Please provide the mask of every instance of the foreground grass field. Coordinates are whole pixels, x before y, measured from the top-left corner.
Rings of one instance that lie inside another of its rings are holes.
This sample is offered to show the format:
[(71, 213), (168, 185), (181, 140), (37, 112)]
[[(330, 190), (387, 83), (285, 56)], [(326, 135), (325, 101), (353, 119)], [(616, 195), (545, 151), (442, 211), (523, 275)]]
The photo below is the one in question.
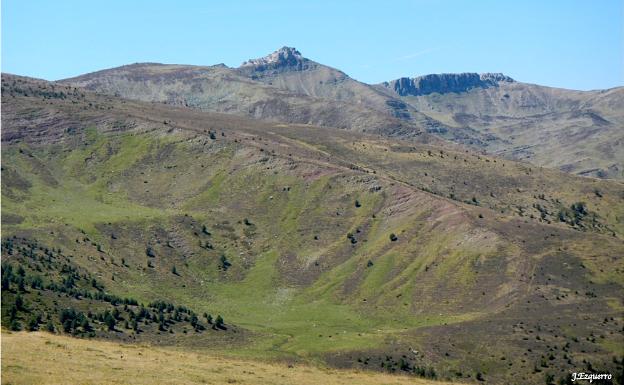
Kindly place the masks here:
[(378, 373), (343, 370), (333, 370), (297, 365), (291, 368), (286, 364), (277, 364), (226, 358), (194, 352), (171, 349), (113, 343), (94, 340), (79, 339), (38, 332), (34, 333), (2, 333), (2, 384), (210, 384), (326, 384), (408, 384), (419, 385), (434, 384), (443, 385), (449, 382), (429, 381), (412, 377), (396, 376)]

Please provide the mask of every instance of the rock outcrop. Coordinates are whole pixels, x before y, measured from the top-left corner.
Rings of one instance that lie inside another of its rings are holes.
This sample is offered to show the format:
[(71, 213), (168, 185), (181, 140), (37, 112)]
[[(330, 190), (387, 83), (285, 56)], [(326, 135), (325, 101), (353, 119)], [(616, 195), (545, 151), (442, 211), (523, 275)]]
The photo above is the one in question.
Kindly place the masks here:
[(411, 78), (402, 78), (388, 82), (383, 83), (384, 86), (393, 90), (401, 96), (405, 96), (412, 95), (416, 96), (434, 93), (464, 92), (474, 88), (486, 88), (498, 85), (499, 82), (514, 82), (513, 79), (500, 73), (485, 73), (481, 74), (473, 73), (461, 73), (457, 74), (433, 74)]
[(318, 64), (302, 56), (302, 54), (295, 48), (284, 46), (278, 50), (264, 57), (255, 59), (251, 59), (243, 63), (239, 68), (242, 72), (260, 72), (271, 71), (280, 72), (286, 70), (293, 70), (298, 71), (315, 68)]

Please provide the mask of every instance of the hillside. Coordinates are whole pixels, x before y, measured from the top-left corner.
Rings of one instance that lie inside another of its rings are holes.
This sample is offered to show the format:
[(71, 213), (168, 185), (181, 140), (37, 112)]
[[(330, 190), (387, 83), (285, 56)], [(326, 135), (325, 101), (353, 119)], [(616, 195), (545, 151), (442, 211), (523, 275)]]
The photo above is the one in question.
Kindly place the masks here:
[[(218, 351), (245, 358), (283, 360), (473, 382), (478, 377), (489, 383), (543, 383), (546, 375), (562, 378), (575, 369), (621, 371), (622, 287), (624, 283), (624, 190), (620, 182), (576, 177), (562, 172), (489, 157), (469, 151), (323, 127), (269, 122), (175, 106), (126, 100), (64, 85), (8, 75), (2, 75), (2, 197), (3, 271), (24, 269), (23, 280), (12, 278), (3, 294), (2, 323), (8, 326), (11, 317), (24, 328), (35, 311), (61, 331), (59, 313), (70, 300), (73, 307), (87, 309), (91, 299), (49, 289), (49, 282), (66, 281), (73, 270), (87, 280), (93, 276), (106, 294), (136, 299), (138, 305), (164, 301), (195, 311), (206, 330), (193, 330), (190, 320), (170, 323), (174, 312), (163, 311), (166, 330), (158, 330), (158, 306), (142, 337), (130, 329), (107, 330), (95, 320), (96, 338), (125, 340), (145, 338), (148, 343)], [(227, 330), (212, 330), (202, 312), (223, 315)], [(10, 315), (18, 295), (26, 303)], [(121, 319), (133, 319), (128, 310), (119, 309)], [(97, 307), (114, 311), (109, 301)], [(44, 288), (31, 285), (40, 276)]]
[(354, 103), (350, 100), (324, 99), (320, 93), (302, 94), (299, 89), (284, 89), (273, 86), (272, 82), (262, 83), (255, 74), (249, 76), (244, 72), (221, 65), (206, 67), (197, 66), (142, 63), (96, 72), (60, 82), (111, 95), (142, 101), (165, 103), (169, 105), (190, 107), (202, 110), (226, 113), (266, 120), (293, 123), (310, 124), (368, 132), (381, 132), (391, 135), (400, 135), (410, 137), (421, 137), (423, 133), (421, 129), (369, 104)]
[(401, 79), (378, 86), (401, 98), (404, 102), (433, 119), (439, 120), (450, 128), (438, 132), (441, 136), (493, 154), (511, 159), (522, 160), (538, 165), (560, 169), (567, 172), (596, 177), (622, 179), (624, 171), (624, 112), (624, 88), (584, 92), (553, 88), (516, 82), (499, 74), (461, 74), (428, 75), (414, 79)]
[(317, 125), (381, 134), (385, 136), (440, 144), (444, 142), (432, 139), (432, 135), (480, 151), (510, 159), (528, 161), (536, 165), (587, 176), (620, 179), (624, 178), (623, 148), (624, 132), (624, 89), (584, 92), (551, 88), (518, 82), (502, 74), (441, 74), (399, 79), (376, 85), (370, 85), (354, 80), (341, 71), (306, 58), (294, 48), (284, 47), (265, 57), (249, 60), (236, 69), (221, 65), (206, 67), (143, 63), (110, 69), (63, 80), (62, 83), (135, 100), (159, 102), (276, 121)]

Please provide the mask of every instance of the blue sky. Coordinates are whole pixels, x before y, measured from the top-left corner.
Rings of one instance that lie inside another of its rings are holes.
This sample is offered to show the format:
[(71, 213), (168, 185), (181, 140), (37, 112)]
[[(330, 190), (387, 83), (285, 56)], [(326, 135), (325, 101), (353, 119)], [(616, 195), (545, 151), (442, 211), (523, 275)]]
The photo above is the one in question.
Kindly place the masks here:
[(208, 65), (220, 63), (235, 66), (248, 59), (265, 55), (284, 45), (296, 47), (308, 58), (340, 69), (358, 80), (375, 83), (400, 77), (443, 72), (502, 72), (521, 81), (559, 87), (578, 89), (598, 89), (624, 85), (624, 8), (622, 0), (545, 0), (535, 1), (487, 0), (471, 1), (467, 0), (361, 1), (173, 1), (143, 0), (74, 1), (2, 0), (2, 71), (54, 80), (134, 62), (157, 62)]

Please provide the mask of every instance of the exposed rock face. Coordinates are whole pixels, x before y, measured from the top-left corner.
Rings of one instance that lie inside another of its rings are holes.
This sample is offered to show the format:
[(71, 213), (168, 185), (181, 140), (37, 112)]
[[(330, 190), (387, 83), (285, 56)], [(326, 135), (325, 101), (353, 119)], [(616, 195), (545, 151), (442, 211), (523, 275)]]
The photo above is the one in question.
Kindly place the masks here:
[(487, 88), (493, 86), (497, 86), (499, 82), (513, 82), (513, 79), (500, 73), (486, 73), (482, 74), (472, 73), (461, 73), (459, 74), (434, 74), (422, 76), (414, 78), (403, 78), (383, 83), (384, 86), (392, 89), (398, 94), (402, 96), (413, 95), (415, 96), (436, 93), (463, 92), (475, 88)]
[(243, 63), (239, 68), (242, 71), (257, 72), (272, 71), (279, 72), (285, 70), (293, 70), (300, 71), (316, 67), (318, 64), (302, 56), (300, 52), (294, 48), (284, 46), (278, 50), (264, 57), (256, 59), (251, 59)]
[(515, 80), (510, 77), (505, 75), (501, 73), (481, 73), (480, 76), (481, 80), (485, 82), (490, 82), (494, 83), (503, 82), (514, 82)]

